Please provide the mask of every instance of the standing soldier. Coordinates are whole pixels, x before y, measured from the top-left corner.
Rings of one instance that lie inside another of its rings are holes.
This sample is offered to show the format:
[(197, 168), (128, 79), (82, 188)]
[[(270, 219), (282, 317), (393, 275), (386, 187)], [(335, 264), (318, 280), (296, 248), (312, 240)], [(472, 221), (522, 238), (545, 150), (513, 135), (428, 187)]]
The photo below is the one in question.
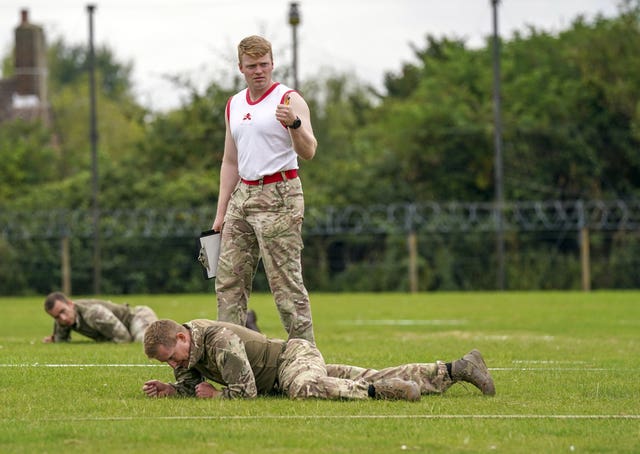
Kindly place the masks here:
[(246, 323), (249, 297), (258, 263), (261, 259), (284, 328), (290, 338), (300, 338), (314, 342), (311, 311), (308, 293), (303, 282), (301, 258), (303, 244), (301, 232), (304, 215), (304, 201), (301, 181), (298, 175), (298, 158), (308, 160), (314, 157), (317, 145), (312, 129), (309, 108), (303, 97), (295, 90), (272, 80), (274, 66), (271, 45), (265, 38), (250, 35), (238, 44), (238, 65), (248, 87), (229, 99), (225, 113), (226, 130), (217, 209), (212, 229), (221, 232), (221, 242), (216, 281), (218, 320), (242, 325)]

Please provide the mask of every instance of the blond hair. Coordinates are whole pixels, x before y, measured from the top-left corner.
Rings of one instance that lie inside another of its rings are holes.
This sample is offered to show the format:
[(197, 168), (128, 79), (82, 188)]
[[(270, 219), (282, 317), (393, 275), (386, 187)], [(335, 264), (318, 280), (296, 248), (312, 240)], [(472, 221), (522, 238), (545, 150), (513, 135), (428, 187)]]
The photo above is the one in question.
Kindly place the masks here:
[(188, 332), (187, 328), (172, 320), (162, 319), (163, 320), (158, 320), (149, 325), (145, 331), (143, 343), (144, 343), (144, 351), (148, 358), (155, 358), (157, 354), (159, 345), (167, 348), (171, 348), (175, 346), (177, 341), (176, 335), (180, 332), (184, 333)]
[(241, 65), (242, 63), (242, 56), (246, 55), (253, 58), (259, 58), (269, 54), (269, 55), (273, 61), (272, 47), (270, 42), (261, 36), (253, 35), (242, 39), (238, 45), (238, 60)]

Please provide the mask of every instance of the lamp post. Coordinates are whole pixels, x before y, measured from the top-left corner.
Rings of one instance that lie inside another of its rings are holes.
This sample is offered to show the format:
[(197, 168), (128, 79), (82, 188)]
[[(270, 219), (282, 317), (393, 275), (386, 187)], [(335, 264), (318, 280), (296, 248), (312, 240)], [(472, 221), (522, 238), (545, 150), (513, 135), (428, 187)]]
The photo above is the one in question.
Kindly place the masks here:
[(297, 90), (299, 88), (298, 77), (297, 45), (297, 27), (300, 23), (300, 14), (297, 2), (291, 2), (289, 12), (289, 23), (292, 27), (292, 34), (293, 56), (292, 68), (293, 74), (293, 88)]
[(94, 294), (99, 294), (101, 286), (101, 264), (100, 241), (100, 232), (99, 228), (100, 220), (100, 215), (98, 195), (99, 189), (98, 174), (97, 142), (98, 140), (96, 106), (95, 69), (94, 37), (93, 16), (95, 5), (89, 4), (87, 8), (89, 19), (89, 48), (88, 59), (90, 102), (90, 131), (92, 174), (92, 212), (94, 249), (93, 250), (93, 290)]
[(500, 42), (498, 32), (498, 18), (497, 7), (500, 0), (490, 0), (493, 8), (493, 91), (494, 113), (494, 131), (495, 153), (494, 167), (495, 167), (495, 196), (497, 231), (496, 240), (496, 249), (498, 270), (497, 271), (497, 288), (503, 291), (505, 287), (504, 230), (503, 214), (504, 206), (503, 183), (502, 131), (501, 99), (500, 92)]

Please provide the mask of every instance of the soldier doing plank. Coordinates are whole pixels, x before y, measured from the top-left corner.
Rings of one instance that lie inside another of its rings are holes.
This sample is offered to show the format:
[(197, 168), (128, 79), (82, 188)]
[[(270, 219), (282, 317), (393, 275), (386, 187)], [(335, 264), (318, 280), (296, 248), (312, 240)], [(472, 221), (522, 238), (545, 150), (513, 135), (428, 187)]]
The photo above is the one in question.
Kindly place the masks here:
[(66, 342), (71, 340), (71, 332), (75, 331), (98, 342), (114, 342), (118, 343), (135, 342), (142, 342), (145, 329), (158, 318), (152, 309), (147, 306), (139, 306), (131, 307), (127, 304), (116, 304), (112, 302), (94, 299), (80, 299), (73, 301), (62, 292), (54, 292), (47, 296), (44, 303), (45, 311), (55, 320), (53, 334), (44, 338), (42, 342)]
[[(378, 370), (339, 365), (327, 366), (322, 355), (313, 343), (305, 339), (294, 338), (287, 341), (270, 338), (241, 326), (225, 322), (197, 319), (181, 325), (173, 320), (159, 320), (150, 325), (144, 336), (144, 351), (148, 357), (169, 364), (174, 370), (175, 382), (171, 384), (149, 379), (143, 386), (143, 391), (148, 397), (191, 396), (203, 398), (254, 398), (260, 395), (284, 395), (294, 399), (318, 398), (323, 399), (396, 399), (416, 401), (424, 394), (443, 393), (456, 382), (469, 382), (488, 395), (495, 395), (494, 383), (480, 353), (475, 349), (459, 360), (449, 362), (419, 363)], [(209, 381), (222, 385), (220, 389), (215, 388)], [(336, 376), (328, 376), (327, 368)]]

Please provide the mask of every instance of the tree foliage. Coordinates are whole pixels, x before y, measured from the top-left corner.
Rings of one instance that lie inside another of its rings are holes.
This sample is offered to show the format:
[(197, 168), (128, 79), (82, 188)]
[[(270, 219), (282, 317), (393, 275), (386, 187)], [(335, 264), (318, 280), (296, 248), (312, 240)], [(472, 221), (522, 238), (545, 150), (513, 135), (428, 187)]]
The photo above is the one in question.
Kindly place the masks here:
[[(301, 163), (307, 207), (429, 202), (433, 200), (493, 201), (495, 190), (492, 38), (482, 48), (468, 48), (463, 40), (426, 36), (422, 45), (412, 45), (415, 60), (404, 63), (399, 73), (385, 75), (385, 92), (377, 92), (348, 74), (328, 74), (306, 81), (302, 91), (309, 104), (319, 148), (314, 160)], [(567, 29), (555, 34), (533, 28), (500, 41), (501, 94), (504, 154), (504, 193), (507, 200), (640, 198), (640, 41), (640, 1), (624, 0), (616, 18), (576, 19)], [(189, 96), (180, 108), (162, 113), (145, 111), (132, 97), (131, 64), (120, 62), (106, 46), (97, 50), (100, 198), (104, 209), (210, 207), (213, 221), (224, 141), (224, 110), (228, 97), (242, 87), (240, 81), (213, 80), (202, 92), (185, 83)], [(54, 114), (52, 127), (16, 122), (2, 125), (0, 142), (0, 209), (89, 208), (91, 179), (86, 48), (55, 41), (49, 52), (51, 106)], [(318, 272), (310, 281), (320, 286), (365, 289), (375, 279), (375, 290), (407, 288), (403, 264), (394, 275), (370, 265), (403, 262), (399, 238), (315, 238), (306, 240)], [(492, 261), (493, 246), (476, 234), (444, 241), (434, 237), (420, 250), (420, 267), (426, 289), (490, 288), (493, 281), (485, 271)], [(146, 275), (133, 271), (126, 257), (136, 246), (124, 239), (112, 249), (109, 266), (118, 272), (108, 280), (114, 291), (193, 288), (193, 277), (163, 248), (154, 251), (168, 268)], [(508, 237), (513, 259), (508, 272), (512, 286), (576, 286), (575, 278), (543, 272), (531, 263), (548, 254), (554, 240), (533, 235), (526, 238)], [(563, 255), (553, 259), (568, 272), (575, 267), (576, 241), (562, 241)], [(622, 234), (594, 246), (605, 256), (629, 239)], [(635, 246), (611, 257), (611, 264), (626, 265)], [(487, 257), (483, 262), (468, 250)], [(619, 279), (625, 285), (638, 281)]]
[(56, 159), (56, 152), (51, 143), (50, 131), (40, 122), (30, 123), (20, 119), (2, 126), (2, 134), (0, 134), (0, 191), (0, 200), (11, 200), (20, 196), (24, 188), (33, 187), (52, 180), (58, 176), (50, 163)]
[[(50, 75), (49, 79), (51, 91), (54, 92), (64, 87), (83, 85), (89, 67), (89, 54), (87, 46), (82, 44), (68, 44), (62, 38), (58, 38), (48, 46), (48, 67)], [(99, 91), (105, 96), (113, 100), (124, 100), (133, 101), (132, 90), (132, 74), (133, 66), (132, 62), (124, 63), (119, 61), (111, 49), (106, 46), (100, 46), (94, 49), (94, 66), (100, 75)]]

